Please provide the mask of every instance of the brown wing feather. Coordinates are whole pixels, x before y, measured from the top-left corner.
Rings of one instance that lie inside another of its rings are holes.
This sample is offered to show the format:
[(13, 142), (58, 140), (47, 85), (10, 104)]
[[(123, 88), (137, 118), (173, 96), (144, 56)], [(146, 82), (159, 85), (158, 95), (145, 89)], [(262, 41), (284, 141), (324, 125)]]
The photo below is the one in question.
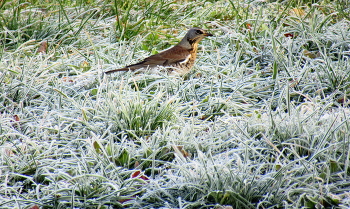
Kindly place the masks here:
[(158, 54), (156, 54), (146, 58), (142, 61), (141, 62), (118, 69), (105, 72), (107, 74), (120, 71), (137, 70), (137, 69), (150, 67), (150, 68), (158, 66), (170, 66), (179, 62), (181, 62), (185, 60), (190, 54), (189, 50), (188, 50), (183, 47), (179, 46), (175, 46)]
[(184, 61), (190, 54), (190, 52), (186, 49), (182, 47), (178, 46), (176, 46), (174, 47), (169, 49), (158, 54), (153, 55), (147, 58), (143, 61), (142, 65), (153, 67), (155, 67), (158, 65), (172, 65), (176, 63)]

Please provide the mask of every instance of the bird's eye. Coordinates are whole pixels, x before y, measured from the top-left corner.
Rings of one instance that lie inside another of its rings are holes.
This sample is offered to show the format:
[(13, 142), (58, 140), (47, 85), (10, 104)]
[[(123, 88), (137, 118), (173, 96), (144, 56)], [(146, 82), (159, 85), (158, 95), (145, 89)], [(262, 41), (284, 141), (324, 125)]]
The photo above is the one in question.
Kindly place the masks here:
[(204, 33), (200, 30), (196, 30), (196, 33), (198, 34), (202, 34)]

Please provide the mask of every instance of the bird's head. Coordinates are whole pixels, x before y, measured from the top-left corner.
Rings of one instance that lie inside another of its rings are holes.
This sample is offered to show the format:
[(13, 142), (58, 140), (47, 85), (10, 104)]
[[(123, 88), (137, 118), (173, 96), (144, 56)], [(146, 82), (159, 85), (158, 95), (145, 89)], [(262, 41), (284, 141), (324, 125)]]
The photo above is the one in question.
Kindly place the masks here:
[(206, 32), (206, 30), (196, 27), (189, 29), (185, 36), (180, 43), (180, 45), (182, 45), (187, 48), (191, 47), (192, 48), (198, 44), (202, 39), (208, 36), (214, 36), (211, 34)]

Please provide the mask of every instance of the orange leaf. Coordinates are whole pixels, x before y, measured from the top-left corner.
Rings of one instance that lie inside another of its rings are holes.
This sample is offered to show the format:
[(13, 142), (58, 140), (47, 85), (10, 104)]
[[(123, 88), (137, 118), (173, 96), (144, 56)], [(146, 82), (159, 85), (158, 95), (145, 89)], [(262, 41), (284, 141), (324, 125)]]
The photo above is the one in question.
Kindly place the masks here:
[(131, 174), (131, 178), (137, 178), (142, 179), (147, 181), (148, 180), (150, 179), (139, 170), (137, 171), (135, 171), (135, 172)]
[(147, 181), (148, 180), (150, 179), (146, 176), (144, 175), (140, 176), (139, 178)]
[(15, 121), (17, 122), (21, 120), (20, 119), (18, 115), (15, 115), (13, 116)]
[(252, 30), (251, 24), (247, 23), (246, 26), (246, 27), (248, 30)]
[(135, 178), (141, 174), (141, 171), (139, 170), (137, 171), (135, 171), (135, 172), (131, 174), (131, 178)]
[(30, 209), (39, 209), (39, 206), (37, 205), (35, 205), (29, 208)]

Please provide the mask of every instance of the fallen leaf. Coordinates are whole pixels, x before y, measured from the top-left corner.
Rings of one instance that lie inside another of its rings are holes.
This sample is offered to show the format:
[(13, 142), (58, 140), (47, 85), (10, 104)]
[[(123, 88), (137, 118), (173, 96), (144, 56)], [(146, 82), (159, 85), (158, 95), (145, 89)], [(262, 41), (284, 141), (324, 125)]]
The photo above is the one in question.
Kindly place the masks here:
[(18, 115), (15, 115), (13, 116), (15, 121), (18, 122), (20, 121), (20, 119)]
[(37, 51), (37, 53), (41, 53), (46, 54), (48, 45), (47, 41), (42, 41)]
[(136, 171), (135, 172), (131, 174), (131, 178), (138, 178), (143, 180), (147, 180), (146, 181), (150, 179), (139, 170), (138, 170)]
[(248, 30), (252, 30), (252, 28), (251, 24), (247, 23), (246, 26), (246, 27)]
[(39, 209), (39, 206), (37, 205), (35, 205), (29, 208), (30, 209)]
[(285, 33), (284, 36), (287, 37), (294, 38), (296, 36), (292, 33)]
[(131, 178), (135, 178), (142, 173), (141, 172), (139, 169), (138, 171), (136, 171), (131, 174)]
[(181, 153), (183, 157), (188, 158), (186, 157), (191, 157), (191, 154), (186, 151), (183, 146), (179, 146), (173, 145), (172, 146), (176, 153), (179, 153), (177, 154)]

